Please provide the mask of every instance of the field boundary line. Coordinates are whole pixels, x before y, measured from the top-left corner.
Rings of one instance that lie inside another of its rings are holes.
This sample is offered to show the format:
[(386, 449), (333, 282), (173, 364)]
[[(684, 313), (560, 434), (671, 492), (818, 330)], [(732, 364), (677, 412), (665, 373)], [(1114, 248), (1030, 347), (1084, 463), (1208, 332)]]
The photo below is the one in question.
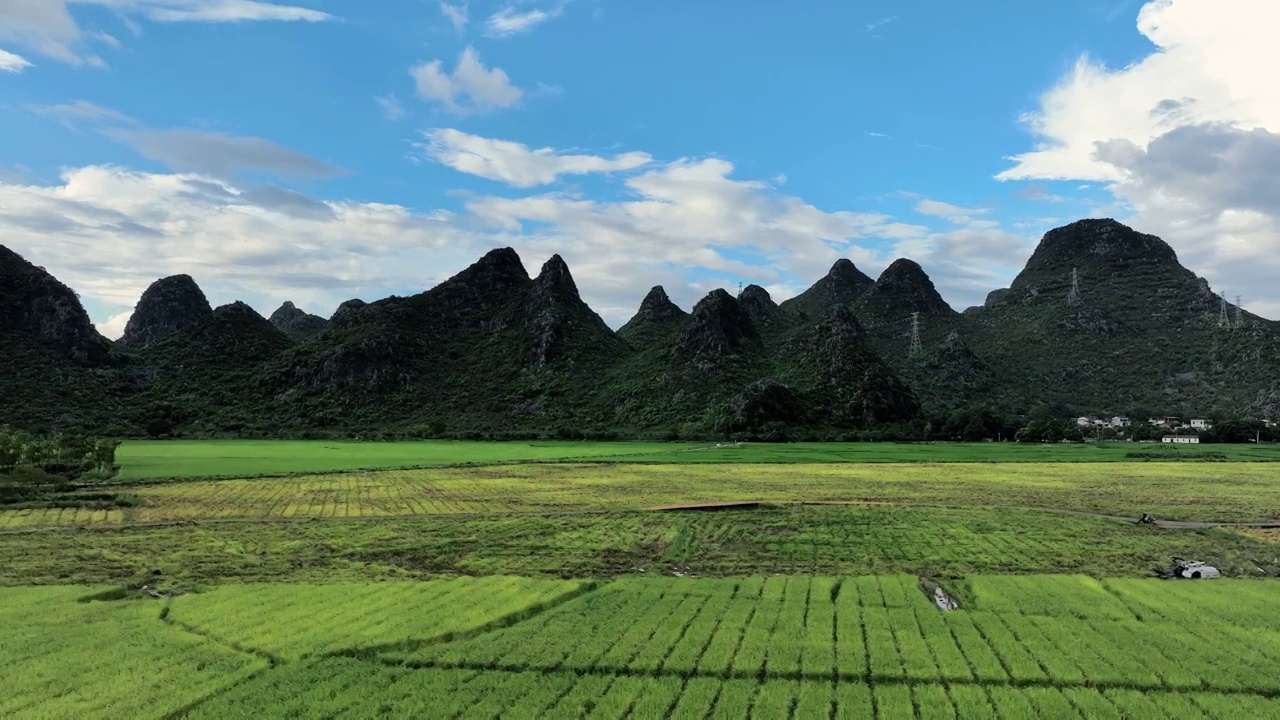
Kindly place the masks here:
[[(928, 686), (968, 686), (983, 688), (1034, 689), (1131, 690), (1144, 693), (1175, 694), (1201, 692), (1280, 699), (1280, 687), (1238, 687), (1207, 685), (1191, 690), (1170, 687), (1160, 684), (1108, 681), (1056, 681), (1051, 678), (1000, 681), (977, 678), (969, 680), (944, 681), (939, 679), (869, 673), (839, 673), (837, 681), (869, 685)], [(373, 656), (356, 658), (368, 662), (414, 670), (458, 670), (500, 672), (511, 674), (537, 673), (542, 675), (568, 673), (584, 676), (655, 678), (705, 678), (724, 681), (733, 680), (762, 681), (759, 671), (712, 672), (658, 669), (635, 670), (622, 666), (568, 668), (553, 666), (519, 665), (499, 663), (445, 662), (393, 658)], [(763, 680), (812, 682), (829, 685), (832, 679), (830, 673), (806, 673), (801, 671), (767, 674)]]
[(177, 629), (199, 638), (203, 641), (228, 648), (238, 653), (251, 656), (266, 661), (266, 665), (231, 682), (215, 689), (163, 715), (163, 720), (173, 720), (184, 717), (203, 704), (265, 675), (284, 663), (282, 659), (265, 650), (247, 647), (233, 641), (228, 640), (171, 617), (173, 599), (169, 598), (158, 616), (160, 623)]
[(609, 583), (591, 580), (582, 582), (579, 586), (548, 599), (533, 604), (464, 631), (448, 631), (426, 638), (409, 639), (385, 644), (336, 649), (317, 654), (315, 658), (340, 657), (361, 660), (380, 659), (381, 653), (398, 652), (411, 652), (427, 646), (470, 640), (485, 634), (510, 627), (543, 614), (595, 591)]
[(211, 642), (224, 646), (242, 654), (250, 655), (267, 661), (269, 669), (286, 663), (286, 660), (264, 649), (247, 646), (232, 640), (227, 639), (193, 624), (172, 618), (172, 601), (169, 601), (161, 612), (159, 618), (162, 623), (174, 627)]

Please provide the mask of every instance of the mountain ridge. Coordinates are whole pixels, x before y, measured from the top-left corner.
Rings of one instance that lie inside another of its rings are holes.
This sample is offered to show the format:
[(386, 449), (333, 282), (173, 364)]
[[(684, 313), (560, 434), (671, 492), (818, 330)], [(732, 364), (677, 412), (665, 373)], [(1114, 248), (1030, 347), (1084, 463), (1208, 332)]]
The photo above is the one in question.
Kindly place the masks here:
[(660, 433), (689, 437), (732, 434), (780, 438), (797, 431), (833, 434), (891, 432), (909, 436), (952, 410), (982, 406), (1024, 415), (1041, 406), (1085, 413), (1127, 414), (1141, 408), (1201, 414), (1214, 410), (1273, 415), (1280, 409), (1280, 337), (1277, 323), (1249, 314), (1228, 306), (1229, 323), (1220, 327), (1221, 301), (1161, 240), (1111, 220), (1085, 220), (1048, 231), (1014, 281), (962, 315), (945, 302), (920, 264), (902, 257), (872, 280), (844, 259), (804, 292), (780, 304), (761, 286), (749, 285), (736, 296), (714, 289), (685, 313), (657, 285), (647, 293), (633, 318), (615, 332), (582, 300), (568, 263), (553, 254), (532, 278), (513, 248), (496, 248), (437, 286), (412, 296), (345, 301), (327, 321), (286, 302), (267, 319), (239, 301), (212, 310), (196, 282), (184, 274), (156, 281), (143, 295), (122, 341), (111, 343), (96, 332), (72, 290), (0, 245), (0, 319), (7, 319), (0, 343), (10, 361), (0, 367), (0, 410), (35, 429), (113, 423), (126, 434), (168, 427), (174, 432), (285, 435), (358, 429), (523, 433)]

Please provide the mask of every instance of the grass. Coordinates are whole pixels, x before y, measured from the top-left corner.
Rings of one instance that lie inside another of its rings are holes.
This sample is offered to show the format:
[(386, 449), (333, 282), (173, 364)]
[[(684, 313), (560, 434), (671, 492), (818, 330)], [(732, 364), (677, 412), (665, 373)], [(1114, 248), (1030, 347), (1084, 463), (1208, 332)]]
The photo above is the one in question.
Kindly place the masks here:
[(0, 529), (239, 519), (374, 518), (452, 514), (604, 512), (672, 505), (736, 501), (885, 503), (963, 507), (1023, 507), (1048, 508), (1132, 517), (1149, 512), (1163, 519), (1239, 522), (1272, 520), (1280, 516), (1280, 464), (1264, 463), (961, 463), (728, 465), (655, 464), (537, 464), (365, 472), (266, 479), (194, 480), (136, 485), (128, 489), (137, 506), (110, 510), (63, 508), (0, 511)]
[(930, 603), (913, 575), (759, 576), (713, 579), (629, 577), (589, 587), (507, 578), (331, 586), (277, 584), (231, 588), (164, 601), (83, 602), (91, 587), (0, 589), (0, 658), (10, 670), (1, 707), (7, 716), (250, 717), (661, 717), (1063, 717), (1269, 717), (1280, 713), (1280, 682), (1270, 670), (1280, 659), (1280, 623), (1271, 610), (1280, 599), (1280, 583), (1244, 580), (1190, 583), (1132, 579), (1093, 580), (1076, 576), (969, 577), (969, 606), (943, 614)]
[(5, 668), (6, 691), (0, 695), (0, 717), (151, 717), (196, 701), (246, 678), (268, 666), (263, 658), (237, 651), (161, 621), (162, 603), (148, 602), (79, 602), (103, 588), (65, 586), (50, 588), (0, 588), (0, 665)]
[(164, 586), (186, 589), (221, 583), (294, 581), (315, 583), (399, 579), (428, 579), (442, 574), (550, 576), (572, 578), (681, 573), (700, 575), (803, 574), (854, 575), (888, 573), (957, 577), (975, 573), (1082, 573), (1104, 577), (1148, 575), (1175, 555), (1209, 560), (1233, 577), (1280, 573), (1280, 552), (1274, 544), (1219, 530), (1180, 531), (1043, 513), (880, 506), (793, 506), (724, 512), (620, 513), (545, 515), (445, 516), (418, 519), (227, 523), (14, 534), (3, 538), (8, 557), (0, 567), (0, 584), (154, 583), (153, 569)]
[(1010, 443), (820, 443), (752, 444), (716, 448), (714, 443), (576, 442), (498, 442), (414, 441), (392, 442), (248, 440), (175, 440), (171, 441), (128, 441), (119, 448), (117, 459), (122, 468), (119, 479), (127, 481), (177, 478), (282, 475), (360, 470), (539, 461), (586, 461), (686, 463), (873, 463), (938, 462), (1121, 462), (1131, 460), (1130, 453), (1157, 454), (1157, 459), (1198, 460), (1211, 453), (1229, 461), (1280, 461), (1280, 445), (1214, 445), (1183, 447), (1128, 443), (1021, 445)]
[(686, 446), (676, 444), (603, 442), (484, 442), (438, 441), (370, 442), (330, 440), (302, 441), (272, 440), (208, 440), (138, 441), (123, 442), (117, 453), (117, 462), (121, 467), (120, 480), (168, 478), (279, 475), (383, 468), (420, 467), (524, 461), (584, 459), (622, 455), (641, 456), (650, 453), (671, 453)]

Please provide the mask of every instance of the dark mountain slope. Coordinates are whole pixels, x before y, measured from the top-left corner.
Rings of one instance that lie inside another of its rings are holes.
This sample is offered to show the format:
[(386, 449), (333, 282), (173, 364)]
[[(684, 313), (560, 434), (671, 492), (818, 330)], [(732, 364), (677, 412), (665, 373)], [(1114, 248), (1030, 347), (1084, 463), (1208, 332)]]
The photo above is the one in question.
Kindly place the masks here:
[(0, 244), (0, 327), (5, 337), (21, 337), (24, 341), (37, 343), (56, 356), (87, 367), (103, 365), (108, 359), (110, 343), (97, 332), (75, 293), (43, 269), (35, 266), (4, 246)]
[(313, 337), (327, 328), (329, 322), (323, 318), (306, 312), (298, 308), (291, 301), (285, 301), (269, 318), (269, 322), (283, 332), (292, 337), (302, 339)]
[(630, 358), (611, 377), (604, 395), (605, 405), (615, 409), (618, 425), (648, 428), (672, 428), (681, 433), (738, 432), (764, 437), (780, 437), (802, 428), (848, 431), (881, 423), (903, 423), (917, 418), (919, 409), (913, 394), (881, 360), (849, 309), (837, 307), (823, 320), (806, 319), (778, 307), (763, 289), (751, 285), (736, 299), (721, 289), (712, 292), (697, 304), (678, 334), (669, 335), (668, 344), (652, 343)]
[[(1219, 327), (1221, 302), (1204, 281), (1179, 264), (1175, 251), (1156, 236), (1141, 234), (1113, 220), (1085, 220), (1048, 232), (1007, 293), (993, 296), (985, 307), (973, 314), (972, 349), (991, 363), (1003, 383), (1009, 403), (1048, 402), (1071, 406), (1083, 412), (1126, 412), (1136, 406), (1162, 408), (1164, 412), (1206, 413), (1215, 408), (1233, 408), (1238, 412), (1266, 412), (1277, 403), (1280, 351), (1275, 323), (1242, 312), (1245, 327)], [(1072, 297), (1073, 269), (1079, 286), (1079, 297)], [(1235, 325), (1235, 307), (1228, 306), (1229, 320)]]
[(510, 248), (495, 250), (439, 286), (418, 295), (363, 304), (348, 302), (336, 313), (328, 331), (293, 350), (273, 366), (283, 391), (278, 400), (279, 413), (299, 426), (316, 414), (326, 423), (354, 421), (377, 425), (447, 424), (473, 429), (510, 430), (552, 424), (596, 424), (588, 400), (599, 375), (631, 351), (581, 299), (567, 266), (557, 255), (547, 262), (537, 279), (530, 279), (516, 253)]
[(118, 389), (124, 382), (124, 375), (116, 369), (110, 355), (110, 343), (97, 332), (75, 293), (41, 268), (34, 266), (4, 246), (0, 246), (0, 423), (42, 433), (51, 429), (120, 431)]
[(214, 311), (205, 295), (190, 275), (181, 274), (158, 280), (149, 286), (137, 303), (118, 345), (123, 348), (140, 349), (166, 338), (208, 317)]
[(859, 270), (850, 260), (842, 258), (836, 262), (825, 276), (803, 293), (780, 304), (784, 310), (816, 319), (823, 319), (833, 308), (851, 305), (874, 285), (875, 281)]
[(876, 281), (853, 305), (854, 314), (873, 339), (881, 355), (895, 368), (907, 368), (912, 361), (910, 353), (914, 313), (918, 315), (922, 347), (936, 345), (963, 326), (962, 316), (953, 310), (938, 293), (931, 279), (916, 262), (906, 259), (900, 259), (893, 262)]
[(273, 390), (263, 383), (262, 367), (288, 350), (294, 342), (244, 302), (235, 302), (215, 309), (209, 314), (162, 340), (152, 343), (128, 358), (132, 370), (145, 378), (132, 399), (133, 415), (142, 426), (149, 426), (159, 419), (197, 431), (212, 432), (228, 429), (249, 429), (270, 434), (277, 429), (274, 419), (261, 411)]
[(707, 432), (720, 421), (724, 403), (735, 393), (767, 374), (763, 341), (747, 312), (736, 299), (723, 290), (717, 288), (698, 302), (688, 316), (668, 318), (662, 325), (672, 328), (664, 334), (652, 333), (650, 341), (612, 370), (601, 388), (600, 401), (612, 425), (650, 429), (678, 428), (681, 433)]
[(655, 343), (667, 341), (682, 328), (689, 315), (671, 301), (662, 286), (656, 286), (651, 289), (642, 302), (638, 311), (616, 334), (634, 348), (643, 348)]
[(814, 420), (823, 425), (836, 428), (867, 427), (880, 423), (899, 423), (912, 421), (919, 415), (920, 407), (912, 391), (879, 356), (870, 337), (848, 307), (837, 307), (829, 312), (825, 319), (804, 321), (774, 353), (779, 378), (787, 381), (805, 396)]

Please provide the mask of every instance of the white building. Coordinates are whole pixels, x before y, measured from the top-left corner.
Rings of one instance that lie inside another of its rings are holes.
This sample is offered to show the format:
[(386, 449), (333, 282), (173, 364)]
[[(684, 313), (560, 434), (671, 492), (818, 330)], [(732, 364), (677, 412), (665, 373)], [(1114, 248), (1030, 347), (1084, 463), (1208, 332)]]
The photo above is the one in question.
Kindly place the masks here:
[(1190, 420), (1190, 426), (1195, 429), (1202, 430), (1210, 429), (1213, 426), (1209, 420), (1200, 418), (1194, 418)]
[(1092, 420), (1087, 417), (1080, 417), (1076, 420), (1078, 427), (1090, 427), (1092, 424)]
[(1200, 438), (1197, 436), (1187, 436), (1177, 435), (1175, 436), (1165, 436), (1161, 439), (1163, 443), (1182, 444), (1200, 444)]
[(1113, 428), (1122, 428), (1129, 427), (1131, 424), (1130, 418), (1117, 416), (1112, 418), (1110, 423)]

